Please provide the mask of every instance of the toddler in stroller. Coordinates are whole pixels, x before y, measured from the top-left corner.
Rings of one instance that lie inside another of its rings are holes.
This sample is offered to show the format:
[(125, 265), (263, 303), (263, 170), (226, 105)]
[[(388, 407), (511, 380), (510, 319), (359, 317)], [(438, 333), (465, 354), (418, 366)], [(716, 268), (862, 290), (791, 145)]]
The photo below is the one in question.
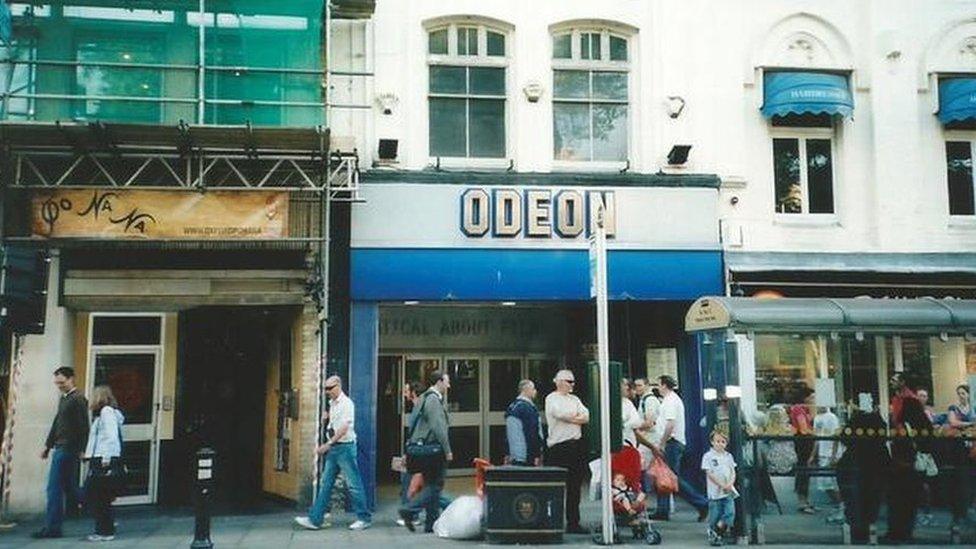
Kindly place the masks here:
[(611, 489), (614, 515), (618, 526), (630, 526), (634, 539), (644, 540), (648, 545), (655, 545), (661, 543), (661, 535), (653, 526), (649, 518), (646, 506), (646, 496), (641, 489), (641, 481), (642, 473), (640, 465), (640, 455), (634, 448), (627, 446), (612, 456), (611, 463), (612, 484)]

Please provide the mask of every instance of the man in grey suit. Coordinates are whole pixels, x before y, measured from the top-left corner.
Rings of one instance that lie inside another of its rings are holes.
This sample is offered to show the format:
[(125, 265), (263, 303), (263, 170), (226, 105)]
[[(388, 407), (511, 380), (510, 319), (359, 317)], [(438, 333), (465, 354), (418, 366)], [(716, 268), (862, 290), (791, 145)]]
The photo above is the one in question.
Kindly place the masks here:
[(409, 443), (423, 442), (432, 443), (439, 443), (443, 451), (441, 456), (434, 459), (427, 469), (420, 471), (423, 475), (424, 487), (399, 510), (399, 514), (408, 530), (414, 531), (413, 520), (421, 510), (425, 510), (425, 532), (429, 533), (433, 531), (433, 525), (440, 513), (439, 502), (444, 483), (446, 463), (452, 461), (453, 457), (448, 434), (449, 424), (446, 402), (446, 395), (450, 385), (450, 377), (441, 371), (432, 372), (429, 381), (431, 386), (419, 398), (417, 415), (409, 436)]

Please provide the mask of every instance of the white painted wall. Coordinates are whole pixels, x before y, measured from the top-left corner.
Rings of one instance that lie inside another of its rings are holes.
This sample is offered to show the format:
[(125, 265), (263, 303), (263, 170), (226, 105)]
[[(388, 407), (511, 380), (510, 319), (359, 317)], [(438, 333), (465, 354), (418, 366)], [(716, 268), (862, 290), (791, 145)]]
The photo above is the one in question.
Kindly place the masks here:
[(46, 503), (45, 491), (50, 459), (42, 461), (39, 456), (57, 410), (59, 393), (53, 384), (53, 371), (60, 366), (76, 366), (73, 362), (72, 336), (74, 332), (73, 317), (67, 310), (58, 306), (58, 278), (60, 258), (54, 255), (50, 264), (48, 282), (48, 297), (45, 334), (33, 335), (24, 337), (23, 370), (19, 385), (13, 443), (11, 481), (10, 510), (15, 514), (42, 512)]
[[(498, 19), (514, 27), (508, 42), (508, 117), (509, 155), (517, 172), (557, 171), (552, 162), (552, 84), (550, 26), (572, 19), (604, 19), (637, 28), (631, 47), (631, 171), (657, 173), (672, 145), (686, 142), (694, 147), (685, 173), (717, 173), (723, 180), (720, 209), (726, 249), (749, 251), (904, 252), (955, 252), (976, 250), (976, 220), (949, 220), (944, 164), (945, 133), (933, 113), (936, 102), (933, 72), (976, 72), (976, 46), (969, 48), (967, 38), (976, 36), (976, 0), (745, 0), (536, 0), (413, 0), (379, 2), (368, 34), (374, 42), (363, 48), (375, 73), (366, 101), (382, 93), (395, 95), (399, 101), (392, 115), (382, 115), (375, 103), (365, 122), (345, 126), (356, 134), (367, 166), (372, 162), (379, 137), (400, 140), (399, 168), (413, 170), (428, 167), (426, 35), (422, 23), (435, 17), (471, 15)], [(854, 117), (839, 124), (835, 165), (836, 218), (824, 224), (775, 216), (770, 127), (760, 113), (763, 67), (802, 67), (851, 71), (856, 104)], [(688, 103), (680, 118), (670, 119), (664, 105), (667, 96), (681, 95)], [(521, 89), (532, 79), (544, 85), (543, 98), (535, 104), (527, 101)], [(810, 48), (798, 47), (796, 38), (804, 38)], [(335, 59), (342, 66), (356, 65), (352, 61)]]

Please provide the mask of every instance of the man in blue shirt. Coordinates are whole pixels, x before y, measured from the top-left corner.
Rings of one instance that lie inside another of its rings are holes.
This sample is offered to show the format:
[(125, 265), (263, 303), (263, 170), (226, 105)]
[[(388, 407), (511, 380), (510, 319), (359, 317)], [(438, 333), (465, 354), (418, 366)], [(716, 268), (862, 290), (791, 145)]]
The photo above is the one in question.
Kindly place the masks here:
[(515, 400), (509, 405), (505, 413), (506, 425), (506, 433), (511, 464), (525, 466), (537, 466), (541, 464), (542, 438), (539, 413), (533, 401), (537, 393), (534, 383), (526, 378), (518, 383), (519, 394)]

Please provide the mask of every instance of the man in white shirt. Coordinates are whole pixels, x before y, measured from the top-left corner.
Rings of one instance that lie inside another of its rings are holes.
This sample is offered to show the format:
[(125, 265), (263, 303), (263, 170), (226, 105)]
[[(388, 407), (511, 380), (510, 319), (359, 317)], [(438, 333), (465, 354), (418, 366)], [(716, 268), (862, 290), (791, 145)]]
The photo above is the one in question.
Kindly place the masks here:
[(319, 492), (307, 516), (296, 517), (294, 521), (304, 528), (314, 530), (330, 526), (324, 519), (331, 503), (332, 492), (337, 475), (341, 471), (346, 481), (351, 502), (358, 519), (348, 527), (352, 530), (362, 530), (371, 527), (371, 514), (367, 508), (365, 495), (358, 467), (356, 436), (354, 425), (355, 408), (353, 403), (342, 391), (341, 379), (337, 376), (330, 376), (325, 383), (325, 390), (330, 400), (329, 410), (323, 414), (323, 420), (328, 422), (327, 430), (328, 438), (324, 443), (316, 448), (316, 453), (326, 455)]
[[(663, 433), (663, 429), (660, 429), (657, 421), (660, 408), (660, 402), (646, 378), (637, 378), (634, 383), (638, 401), (637, 412), (643, 422), (638, 430), (641, 436), (649, 440), (652, 444), (660, 445), (660, 437)], [(641, 454), (642, 470), (647, 470), (653, 458), (653, 453), (647, 446), (641, 445), (639, 449)]]
[(637, 436), (635, 432), (642, 426), (642, 420), (635, 405), (631, 399), (632, 393), (629, 380), (624, 378), (621, 383), (622, 409), (622, 440), (625, 445), (629, 445), (637, 449), (638, 445)]
[(546, 465), (567, 468), (566, 509), (566, 532), (571, 533), (589, 533), (581, 527), (579, 507), (583, 468), (582, 458), (584, 450), (581, 444), (582, 431), (581, 426), (589, 422), (589, 413), (578, 397), (572, 394), (575, 383), (574, 374), (569, 370), (560, 370), (553, 379), (556, 389), (545, 398), (545, 415), (549, 430), (547, 441), (548, 449), (545, 461)]
[[(677, 495), (687, 501), (699, 511), (698, 522), (704, 521), (708, 511), (708, 500), (680, 475), (681, 458), (686, 445), (685, 430), (685, 412), (683, 402), (674, 390), (677, 386), (677, 382), (671, 376), (663, 375), (659, 380), (662, 397), (659, 420), (662, 424), (661, 449), (664, 453), (666, 462), (679, 480), (679, 490)], [(670, 510), (670, 495), (659, 495), (657, 509), (653, 518), (657, 520), (669, 520)]]

